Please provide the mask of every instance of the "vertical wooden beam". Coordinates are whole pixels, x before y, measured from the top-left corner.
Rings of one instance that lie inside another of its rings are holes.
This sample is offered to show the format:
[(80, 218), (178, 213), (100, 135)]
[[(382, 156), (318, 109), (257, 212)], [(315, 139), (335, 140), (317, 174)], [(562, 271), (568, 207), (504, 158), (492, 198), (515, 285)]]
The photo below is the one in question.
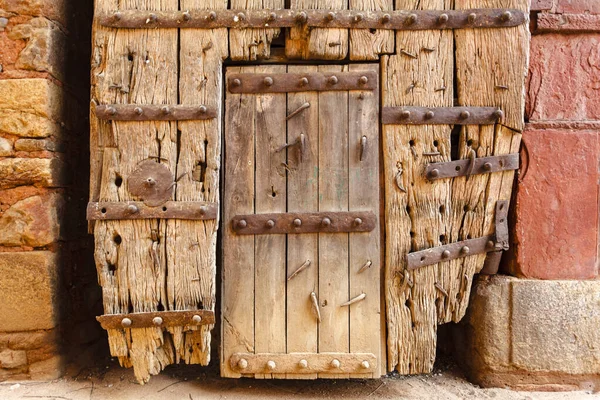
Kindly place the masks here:
[[(307, 103), (309, 107), (287, 121), (288, 143), (298, 143), (301, 134), (305, 135), (306, 149), (303, 155), (298, 145), (288, 148), (286, 166), (288, 181), (288, 212), (313, 212), (318, 209), (319, 130), (319, 94), (315, 92), (301, 92), (297, 93), (289, 93), (287, 99), (287, 114), (291, 114)], [(318, 322), (312, 310), (310, 295), (312, 292), (319, 293), (318, 278), (319, 265), (318, 244), (318, 234), (304, 234), (300, 235), (288, 235), (287, 273), (289, 277), (309, 259), (310, 266), (287, 283), (287, 353), (297, 352), (318, 353)], [(317, 72), (317, 66), (288, 66), (288, 73)], [(288, 374), (287, 379), (317, 379), (317, 373), (312, 374)]]
[[(405, 257), (408, 252), (441, 245), (445, 241), (450, 205), (450, 183), (442, 180), (431, 183), (424, 178), (422, 172), (429, 162), (449, 161), (451, 148), (450, 138), (452, 129), (448, 126), (414, 126), (398, 125), (384, 127), (383, 133), (386, 222), (386, 275), (388, 334), (388, 366), (390, 370), (396, 368), (400, 374), (426, 373), (431, 371), (435, 359), (437, 318), (435, 302), (438, 295), (435, 285), (438, 278), (436, 273), (437, 265), (419, 269), (411, 272), (407, 271)], [(453, 42), (452, 31), (399, 31), (396, 36), (396, 55), (383, 58), (383, 106), (453, 106)], [(452, 0), (397, 0), (395, 9), (450, 9)]]
[[(319, 211), (348, 211), (349, 196), (348, 177), (348, 92), (341, 91), (337, 92), (319, 92)], [(348, 233), (338, 233), (332, 234), (320, 233), (319, 238), (319, 301), (322, 321), (319, 327), (318, 353), (329, 352), (349, 352), (349, 308), (340, 306), (349, 299), (349, 279), (348, 275), (349, 237)], [(335, 66), (319, 66), (319, 72), (331, 72), (348, 71), (348, 66)], [(349, 376), (342, 374), (320, 374), (319, 377), (328, 378), (343, 378)]]
[[(394, 52), (394, 31), (390, 30), (376, 30), (372, 31), (368, 29), (350, 29), (350, 60), (378, 60), (381, 54), (389, 54)], [(393, 0), (349, 0), (350, 10), (383, 11), (389, 11), (393, 10)]]
[[(348, 29), (311, 29), (304, 25), (300, 25), (289, 29), (286, 39), (286, 57), (293, 59), (313, 59), (338, 60), (346, 58), (348, 51)], [(290, 4), (292, 9), (320, 9), (343, 10), (348, 9), (348, 0), (291, 0)]]
[[(381, 325), (381, 281), (380, 277), (381, 263), (380, 225), (378, 224), (374, 231), (367, 233), (350, 233), (349, 238), (349, 262), (350, 298), (366, 293), (366, 299), (350, 307), (350, 353), (374, 353), (378, 360), (384, 356), (381, 346), (381, 335), (385, 325)], [(349, 126), (348, 154), (349, 166), (349, 211), (373, 210), (377, 214), (380, 206), (379, 186), (379, 124), (375, 123), (379, 118), (379, 90), (373, 91), (350, 91), (348, 112)], [(370, 70), (378, 72), (379, 66), (374, 64), (355, 64), (350, 66), (350, 71), (365, 71)], [(372, 378), (381, 376), (380, 368), (382, 364), (378, 362), (375, 372), (367, 375)], [(365, 374), (355, 374), (352, 378), (365, 378)]]
[[(231, 226), (232, 217), (239, 213), (246, 214), (254, 214), (255, 166), (255, 138), (256, 96), (251, 94), (237, 94), (227, 93), (226, 98), (225, 127), (225, 178), (222, 230), (223, 228), (223, 261), (222, 284), (222, 331), (221, 376), (235, 378), (242, 375), (231, 368), (229, 361), (232, 354), (238, 352), (254, 353), (255, 347), (254, 301), (255, 255), (254, 249), (255, 239), (253, 235), (236, 235)], [(230, 67), (226, 73), (254, 72), (254, 67)]]
[[(270, 58), (271, 44), (274, 38), (278, 37), (280, 33), (280, 29), (236, 29), (232, 28), (229, 32), (230, 50), (230, 55), (232, 60), (257, 60)], [(246, 9), (250, 10), (255, 9), (280, 9), (284, 8), (284, 0), (231, 0), (230, 8), (243, 10)]]

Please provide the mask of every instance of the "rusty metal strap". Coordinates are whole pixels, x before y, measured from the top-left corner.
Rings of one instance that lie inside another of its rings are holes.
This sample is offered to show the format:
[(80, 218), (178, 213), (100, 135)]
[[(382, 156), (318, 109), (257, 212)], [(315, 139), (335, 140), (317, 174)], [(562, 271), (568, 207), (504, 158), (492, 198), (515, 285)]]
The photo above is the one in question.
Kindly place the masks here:
[(336, 91), (359, 90), (373, 90), (377, 89), (378, 83), (377, 73), (373, 71), (354, 71), (352, 72), (322, 73), (306, 73), (302, 74), (294, 73), (268, 74), (259, 73), (253, 74), (248, 73), (244, 74), (229, 74), (227, 81), (227, 87), (230, 93), (280, 93), (310, 91)]
[(330, 28), (410, 30), (450, 29), (471, 28), (501, 28), (517, 26), (526, 22), (526, 15), (519, 9), (497, 9), (433, 10), (376, 11), (287, 9), (277, 10), (206, 10), (161, 12), (157, 11), (122, 10), (99, 15), (98, 19), (100, 24), (107, 27), (132, 29), (141, 28), (203, 28), (207, 29), (222, 28), (287, 28), (300, 25), (309, 27)]
[(285, 234), (318, 233), (363, 232), (369, 232), (376, 228), (377, 222), (377, 217), (374, 213), (370, 212), (330, 212), (308, 213), (281, 213), (246, 215), (241, 215), (235, 216), (232, 220), (232, 227), (235, 232), (242, 235), (257, 234)]
[(495, 107), (414, 107), (407, 106), (403, 107), (384, 107), (382, 111), (382, 124), (437, 125), (490, 125), (499, 122), (504, 116), (503, 111)]
[(192, 311), (168, 311), (139, 313), (103, 315), (96, 318), (104, 329), (142, 328), (153, 327), (195, 326), (204, 325), (211, 325), (215, 323), (215, 316), (213, 311), (201, 310), (194, 310)]
[(441, 163), (433, 163), (428, 165), (425, 171), (425, 175), (429, 180), (433, 180), (463, 176), (501, 172), (502, 171), (515, 170), (519, 168), (519, 153), (479, 158), (473, 160), (467, 159)]
[(378, 361), (375, 355), (371, 353), (342, 353), (328, 352), (326, 353), (293, 353), (289, 354), (273, 353), (234, 353), (228, 361), (231, 368), (236, 371), (243, 374), (254, 373), (282, 373), (305, 374), (323, 373), (338, 374), (359, 373), (363, 374), (368, 373), (373, 373), (377, 366)]
[(142, 202), (89, 202), (87, 208), (87, 220), (125, 220), (148, 219), (172, 219), (195, 220), (209, 220), (217, 218), (218, 208), (218, 203), (204, 202), (196, 202), (168, 201), (161, 205), (156, 207), (149, 206)]
[(95, 109), (96, 117), (103, 120), (132, 121), (170, 121), (193, 120), (200, 120), (213, 119), (217, 117), (217, 113), (216, 109), (207, 107), (203, 105), (195, 106), (171, 105), (159, 105), (112, 104), (108, 105), (98, 105)]
[(494, 234), (458, 242), (407, 254), (406, 258), (407, 262), (407, 269), (412, 270), (439, 263), (469, 256), (504, 250), (508, 250), (508, 227), (507, 218), (509, 201), (502, 200), (496, 203), (495, 230)]

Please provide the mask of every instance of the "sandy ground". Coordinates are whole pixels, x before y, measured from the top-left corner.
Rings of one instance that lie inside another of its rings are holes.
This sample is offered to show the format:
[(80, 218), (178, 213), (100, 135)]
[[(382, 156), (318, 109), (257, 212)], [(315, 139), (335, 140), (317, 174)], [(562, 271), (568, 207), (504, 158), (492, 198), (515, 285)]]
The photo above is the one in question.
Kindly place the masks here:
[(332, 381), (328, 380), (308, 381), (253, 380), (249, 379), (232, 380), (220, 378), (216, 367), (174, 366), (167, 369), (161, 375), (152, 377), (148, 384), (141, 386), (135, 383), (132, 371), (120, 368), (115, 361), (107, 361), (104, 365), (92, 368), (70, 367), (66, 377), (52, 382), (0, 382), (0, 400), (27, 399), (52, 400), (116, 400), (141, 399), (145, 400), (164, 399), (174, 400), (249, 399), (436, 399), (442, 400), (463, 399), (528, 400), (538, 399), (547, 400), (572, 399), (600, 399), (600, 395), (583, 392), (553, 393), (527, 392), (517, 392), (504, 389), (482, 389), (467, 382), (455, 366), (449, 364), (429, 375), (407, 377), (392, 375), (376, 380)]

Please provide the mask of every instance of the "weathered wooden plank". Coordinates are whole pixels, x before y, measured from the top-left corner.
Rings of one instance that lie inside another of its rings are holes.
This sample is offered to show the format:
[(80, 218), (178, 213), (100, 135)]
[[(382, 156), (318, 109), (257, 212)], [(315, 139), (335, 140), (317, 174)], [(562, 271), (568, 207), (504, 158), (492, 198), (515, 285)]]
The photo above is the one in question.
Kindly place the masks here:
[[(219, 201), (219, 179), (221, 144), (222, 78), (222, 62), (227, 56), (227, 29), (200, 30), (180, 30), (179, 43), (179, 103), (184, 107), (206, 106), (208, 110), (214, 110), (217, 119), (202, 121), (178, 121), (178, 133), (175, 137), (178, 149), (175, 194), (176, 201)], [(166, 244), (168, 264), (167, 273), (168, 309), (187, 310), (199, 308), (214, 311), (216, 294), (216, 241), (219, 218), (211, 221), (194, 221), (168, 220)], [(187, 363), (207, 365), (210, 361), (211, 333), (214, 325), (206, 325), (195, 329), (184, 330), (180, 327), (170, 328), (177, 351), (177, 359)], [(226, 9), (226, 3), (222, 0), (180, 0), (180, 9)]]
[[(177, 102), (177, 32), (172, 30), (102, 31), (96, 26), (93, 77), (93, 99), (96, 104), (161, 104)], [(95, 224), (96, 251), (95, 255), (100, 282), (103, 287), (105, 312), (116, 313), (156, 311), (167, 302), (164, 282), (165, 262), (164, 240), (165, 228), (155, 220), (137, 220), (133, 221), (100, 221)], [(124, 122), (102, 123), (93, 122), (92, 140), (102, 151), (100, 190), (96, 182), (92, 183), (100, 201), (125, 201), (134, 200), (123, 184), (141, 161), (151, 158), (157, 158), (174, 171), (177, 146), (171, 139), (177, 130), (174, 122)], [(108, 330), (111, 352), (118, 356), (122, 365), (133, 366), (136, 378), (142, 383), (174, 361), (174, 348), (170, 337), (159, 328)], [(167, 0), (158, 5), (139, 0), (126, 0), (117, 4), (109, 1), (96, 3), (96, 12), (121, 8), (158, 9), (168, 11), (178, 10), (177, 0)], [(100, 160), (92, 159), (93, 167), (98, 167)], [(100, 153), (93, 149), (95, 156)]]
[[(286, 234), (273, 235), (255, 235), (255, 327), (255, 353), (286, 353), (286, 348)], [(286, 160), (285, 152), (277, 150), (286, 142), (286, 93), (267, 93), (256, 95), (256, 115), (254, 120), (256, 140), (255, 158), (256, 162), (255, 191), (255, 213), (285, 212), (287, 192), (285, 175), (281, 166)], [(286, 66), (262, 66), (254, 68), (256, 73), (282, 73), (286, 71)], [(265, 374), (264, 378), (285, 378), (285, 374)]]
[[(280, 29), (231, 29), (229, 33), (230, 49), (232, 60), (257, 60), (270, 58), (270, 50), (272, 41), (280, 35)], [(230, 0), (230, 9), (250, 10), (255, 9), (279, 9), (284, 8), (284, 0)]]
[[(287, 115), (297, 114), (287, 120), (287, 143), (294, 143), (300, 140), (300, 135), (305, 134), (306, 146), (304, 155), (301, 155), (298, 146), (287, 149), (287, 166), (281, 166), (287, 171), (288, 193), (288, 212), (308, 212), (318, 210), (319, 127), (319, 96), (317, 92), (288, 93), (287, 100)], [(306, 234), (304, 235), (289, 235), (287, 241), (287, 273), (289, 277), (309, 259), (311, 263), (308, 268), (289, 281), (287, 285), (287, 333), (287, 353), (305, 352), (318, 353), (318, 322), (312, 311), (310, 295), (313, 291), (318, 293), (318, 274), (319, 268), (318, 245), (318, 234)], [(288, 66), (288, 73), (317, 72), (317, 66)], [(310, 374), (287, 374), (288, 379), (316, 379), (318, 375), (314, 372)], [(296, 112), (302, 107), (302, 111)]]
[[(380, 55), (393, 53), (395, 41), (393, 31), (381, 30), (357, 29), (350, 29), (350, 60), (378, 60)], [(389, 11), (393, 10), (393, 0), (349, 0), (349, 9), (354, 10), (383, 11)]]
[[(254, 297), (255, 257), (254, 247), (255, 241), (254, 236), (241, 236), (234, 233), (228, 221), (238, 212), (254, 213), (255, 163), (255, 134), (256, 96), (247, 94), (228, 94), (226, 98), (225, 127), (225, 180), (223, 210), (223, 262), (222, 285), (222, 330), (221, 377), (239, 378), (242, 374), (230, 368), (229, 360), (232, 354), (239, 352), (254, 353), (255, 335), (254, 312), (255, 304)], [(226, 73), (240, 73), (242, 68), (230, 67)], [(253, 67), (248, 67), (243, 70), (247, 71)]]
[[(375, 230), (369, 233), (350, 233), (349, 238), (349, 270), (350, 298), (360, 294), (367, 295), (363, 301), (350, 306), (350, 353), (373, 353), (377, 357), (371, 377), (379, 378), (380, 374), (382, 352), (381, 343), (381, 333), (384, 328), (381, 324), (381, 282), (380, 278), (381, 262), (380, 226), (378, 222)], [(349, 210), (371, 210), (377, 213), (380, 205), (379, 178), (379, 126), (376, 122), (379, 116), (379, 91), (350, 91), (348, 108), (349, 128), (348, 150), (349, 174)], [(351, 65), (349, 70), (362, 70), (367, 69), (378, 71), (379, 67), (376, 63), (369, 65)], [(355, 378), (365, 377), (363, 371), (354, 372), (350, 377)]]
[[(348, 211), (349, 194), (348, 177), (348, 92), (319, 92), (319, 211)], [(350, 298), (348, 269), (349, 237), (347, 233), (327, 234), (322, 232), (319, 236), (319, 300), (322, 321), (319, 327), (319, 338), (318, 348), (319, 352), (349, 352), (349, 308), (340, 306)], [(319, 71), (326, 72), (348, 70), (348, 66), (319, 66)], [(321, 378), (348, 378), (347, 374), (319, 374)]]
[[(436, 125), (416, 126), (384, 126), (383, 138), (386, 198), (386, 276), (388, 331), (388, 369), (396, 369), (402, 374), (431, 372), (435, 356), (437, 320), (435, 301), (437, 296), (435, 285), (437, 278), (434, 266), (410, 272), (406, 270), (405, 256), (408, 252), (436, 246), (445, 243), (450, 201), (450, 187), (448, 182), (438, 181), (431, 183), (424, 178), (422, 172), (429, 162), (450, 161), (450, 126)], [(383, 64), (385, 84), (383, 88), (383, 106), (453, 107), (453, 57), (452, 34), (444, 31), (399, 32), (396, 37), (396, 55), (383, 58)], [(401, 0), (396, 2), (396, 9), (450, 9), (452, 1), (447, 0)], [(430, 157), (422, 153), (440, 152), (438, 156)]]
[[(347, 29), (335, 29), (311, 28), (306, 25), (295, 26), (289, 29), (286, 39), (286, 56), (291, 59), (313, 59), (336, 60), (343, 59), (347, 56), (349, 39)], [(290, 9), (317, 9), (344, 10), (348, 8), (348, 0), (291, 0), (290, 5)]]

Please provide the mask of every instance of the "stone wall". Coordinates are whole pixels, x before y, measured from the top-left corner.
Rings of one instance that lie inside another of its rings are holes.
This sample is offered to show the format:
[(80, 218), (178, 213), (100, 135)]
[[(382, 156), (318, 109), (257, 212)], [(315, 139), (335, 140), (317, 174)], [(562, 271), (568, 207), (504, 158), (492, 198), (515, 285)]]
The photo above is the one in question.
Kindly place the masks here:
[[(49, 379), (61, 375), (66, 345), (72, 346), (99, 338), (91, 324), (99, 296), (91, 254), (92, 247), (86, 234), (85, 209), (89, 168), (87, 114), (89, 79), (89, 37), (92, 1), (44, 0), (0, 0), (0, 379)], [(83, 330), (85, 338), (77, 338)]]

